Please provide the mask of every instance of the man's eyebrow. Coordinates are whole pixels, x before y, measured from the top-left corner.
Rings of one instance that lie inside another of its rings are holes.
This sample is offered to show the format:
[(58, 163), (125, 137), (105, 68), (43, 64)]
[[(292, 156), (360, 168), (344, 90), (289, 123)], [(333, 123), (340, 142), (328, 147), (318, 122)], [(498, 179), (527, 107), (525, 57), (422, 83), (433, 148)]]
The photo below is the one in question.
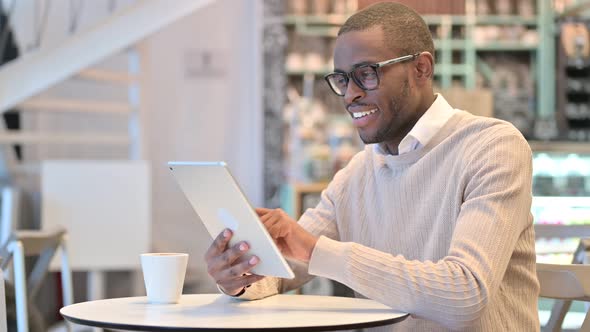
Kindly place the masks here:
[[(352, 70), (353, 70), (359, 67), (367, 65), (373, 64), (376, 62), (368, 61), (362, 61), (364, 62), (357, 63), (353, 65), (352, 66)], [(333, 70), (336, 72), (342, 73), (346, 73), (348, 72), (342, 69), (336, 68)]]

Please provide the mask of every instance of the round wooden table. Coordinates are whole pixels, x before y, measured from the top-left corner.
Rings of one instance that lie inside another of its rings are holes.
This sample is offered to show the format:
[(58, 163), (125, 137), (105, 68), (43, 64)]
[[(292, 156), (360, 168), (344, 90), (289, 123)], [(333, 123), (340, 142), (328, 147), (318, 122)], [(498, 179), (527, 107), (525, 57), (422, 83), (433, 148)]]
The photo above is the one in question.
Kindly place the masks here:
[(393, 324), (407, 318), (408, 314), (394, 311), (390, 308), (372, 300), (329, 296), (295, 295), (278, 295), (255, 301), (244, 301), (218, 294), (183, 295), (178, 304), (149, 304), (146, 297), (135, 297), (108, 299), (79, 303), (64, 307), (59, 311), (65, 319), (76, 324), (105, 328), (144, 331), (251, 331), (255, 330), (274, 331), (327, 331), (364, 328)]

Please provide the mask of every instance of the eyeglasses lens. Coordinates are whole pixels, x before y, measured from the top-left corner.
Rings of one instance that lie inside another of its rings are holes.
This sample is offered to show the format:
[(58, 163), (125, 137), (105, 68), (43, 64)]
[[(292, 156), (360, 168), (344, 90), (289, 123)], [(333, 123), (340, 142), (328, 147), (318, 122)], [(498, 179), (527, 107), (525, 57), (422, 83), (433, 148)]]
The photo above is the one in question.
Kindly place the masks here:
[(372, 90), (377, 88), (378, 84), (378, 77), (376, 72), (374, 68), (370, 66), (362, 66), (355, 69), (352, 74), (361, 87), (365, 90)]
[(329, 75), (328, 77), (328, 81), (333, 91), (338, 95), (342, 96), (344, 95), (348, 85), (348, 78), (346, 74), (336, 73)]

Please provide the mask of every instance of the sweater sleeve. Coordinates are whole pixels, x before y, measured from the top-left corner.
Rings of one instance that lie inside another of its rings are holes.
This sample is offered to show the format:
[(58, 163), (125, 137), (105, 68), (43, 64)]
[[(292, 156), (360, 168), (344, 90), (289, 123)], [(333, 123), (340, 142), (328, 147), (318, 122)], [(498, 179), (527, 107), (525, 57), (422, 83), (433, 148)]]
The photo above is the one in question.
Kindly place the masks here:
[(320, 238), (313, 252), (309, 265), (309, 273), (339, 281), (367, 297), (399, 310), (433, 321), (452, 329), (466, 328), (481, 316), (487, 304), (497, 291), (520, 235), (533, 222), (530, 216), (531, 196), (531, 178), (532, 168), (530, 148), (522, 136), (512, 132), (502, 132), (480, 145), (473, 154), (465, 172), (466, 184), (464, 191), (464, 199), (458, 218), (455, 222), (455, 227), (447, 256), (437, 262), (409, 260), (400, 255), (392, 255), (359, 244), (339, 242), (325, 237)]

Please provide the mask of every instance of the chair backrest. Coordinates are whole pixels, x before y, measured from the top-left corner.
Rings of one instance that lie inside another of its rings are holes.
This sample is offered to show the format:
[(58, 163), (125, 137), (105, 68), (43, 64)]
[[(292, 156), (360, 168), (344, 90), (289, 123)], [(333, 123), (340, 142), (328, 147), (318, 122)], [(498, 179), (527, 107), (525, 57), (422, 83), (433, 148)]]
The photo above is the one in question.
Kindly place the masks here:
[(41, 286), (42, 282), (49, 270), (50, 263), (58, 249), (62, 244), (63, 239), (66, 234), (66, 229), (59, 227), (49, 230), (27, 230), (15, 231), (9, 238), (5, 246), (0, 251), (0, 257), (7, 257), (0, 265), (1, 269), (5, 269), (10, 262), (15, 252), (9, 247), (17, 241), (22, 245), (24, 257), (35, 256), (39, 256), (36, 260), (33, 268), (27, 280), (27, 293), (30, 299), (35, 297)]
[(541, 287), (540, 292), (540, 296), (550, 298), (586, 301), (590, 301), (590, 265), (580, 264), (566, 264), (568, 265), (553, 264), (537, 263), (537, 274)]
[[(540, 285), (540, 297), (556, 299), (566, 301), (558, 301), (554, 307), (549, 321), (543, 330), (556, 331), (560, 331), (565, 316), (573, 300), (580, 301), (590, 301), (590, 265), (584, 264), (556, 264), (536, 263), (537, 275)], [(580, 331), (590, 332), (590, 315), (587, 313)]]

